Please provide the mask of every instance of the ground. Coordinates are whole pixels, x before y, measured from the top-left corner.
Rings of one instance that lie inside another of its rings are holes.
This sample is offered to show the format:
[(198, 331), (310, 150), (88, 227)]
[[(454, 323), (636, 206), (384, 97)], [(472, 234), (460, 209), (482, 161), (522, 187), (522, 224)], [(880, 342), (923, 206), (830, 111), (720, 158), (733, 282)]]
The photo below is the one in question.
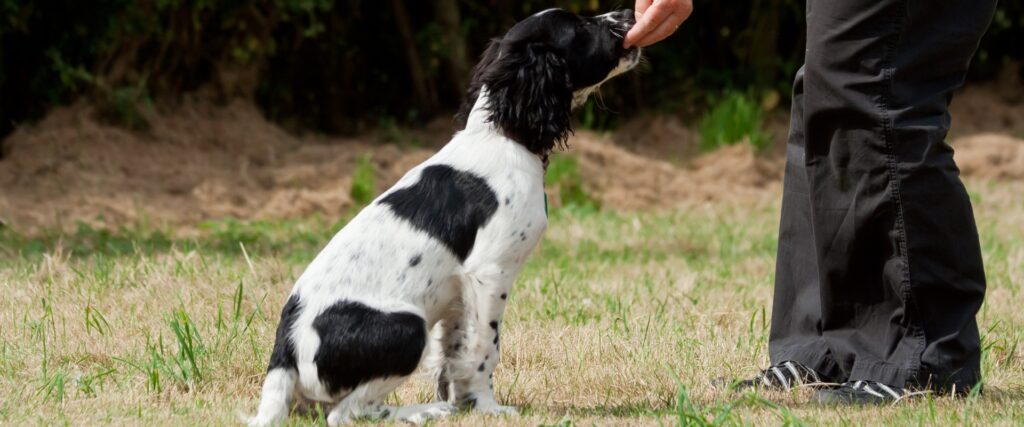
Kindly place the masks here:
[[(268, 142), (232, 159), (216, 148), (205, 154), (186, 150), (189, 139), (130, 134), (95, 125), (68, 110), (70, 126), (21, 130), (7, 159), (0, 161), (0, 216), (12, 225), (0, 231), (0, 384), (0, 425), (234, 425), (240, 414), (254, 413), (281, 306), (295, 278), (352, 210), (350, 169), (361, 150), (370, 153), (378, 183), (392, 179), (433, 145), (376, 147), (327, 141), (311, 148)], [(1018, 307), (1024, 282), (1024, 181), (1015, 162), (1023, 160), (1019, 129), (1003, 127), (997, 137), (976, 134), (992, 127), (970, 128), (956, 144), (978, 220), (989, 283), (988, 298), (977, 318), (983, 335), (984, 394), (958, 399), (935, 395), (891, 407), (824, 409), (808, 404), (808, 390), (779, 394), (736, 394), (712, 387), (711, 380), (722, 375), (751, 375), (768, 362), (766, 351), (781, 183), (779, 153), (754, 153), (742, 145), (687, 160), (672, 159), (662, 145), (634, 146), (620, 134), (579, 133), (573, 144), (576, 161), (556, 160), (550, 228), (511, 293), (503, 334), (502, 361), (494, 375), (499, 402), (522, 407), (522, 418), (495, 418), (465, 413), (436, 425), (606, 425), (951, 424), (1019, 425), (1024, 423), (1024, 313)], [(157, 162), (169, 155), (160, 145), (175, 146), (180, 164), (170, 172), (161, 167), (132, 169), (115, 153), (95, 153), (53, 133), (124, 138), (102, 140)], [(395, 404), (429, 402), (434, 387), (424, 378), (405, 385), (390, 399)], [(229, 106), (211, 113), (223, 122), (247, 107)], [(219, 200), (216, 190), (239, 198), (238, 185), (253, 192), (252, 199)], [(291, 425), (323, 425), (316, 415), (290, 418)], [(37, 158), (19, 153), (29, 141), (39, 143)], [(686, 129), (665, 125), (666, 133), (685, 139)], [(199, 176), (199, 161), (218, 166)], [(220, 131), (227, 144), (247, 142)], [(69, 153), (65, 163), (50, 158), (59, 152)], [(234, 166), (248, 164), (249, 179)], [(211, 219), (236, 212), (241, 219)], [(286, 148), (266, 155), (265, 147)], [(44, 209), (65, 209), (60, 216)]]
[[(1024, 211), (1022, 183), (971, 181), (968, 185), (977, 209), (990, 287), (988, 299), (978, 318), (984, 339), (985, 394), (963, 400), (937, 396), (888, 408), (826, 410), (805, 403), (809, 393), (738, 395), (711, 387), (710, 380), (722, 374), (748, 375), (767, 362), (766, 347), (778, 206), (774, 196), (740, 203), (696, 203), (670, 213), (619, 213), (571, 207), (554, 212), (549, 231), (512, 292), (496, 384), (499, 400), (523, 407), (523, 418), (492, 419), (466, 414), (438, 425), (647, 424), (686, 422), (722, 424), (777, 424), (785, 422), (868, 424), (1019, 424), (1024, 421), (1024, 362), (1021, 358), (1024, 314), (1017, 308), (1024, 279)], [(222, 223), (198, 237), (178, 240), (174, 236), (140, 230), (122, 237), (86, 229), (64, 237), (65, 253), (41, 250), (47, 242), (23, 240), (9, 244), (23, 253), (3, 257), (0, 267), (0, 397), (0, 422), (7, 424), (132, 424), (231, 425), (239, 413), (254, 412), (279, 310), (294, 279), (319, 246), (318, 236), (331, 225), (317, 219), (256, 224)], [(433, 387), (423, 379), (401, 387), (394, 402), (426, 402)], [(292, 417), (294, 425), (317, 425), (315, 417)]]

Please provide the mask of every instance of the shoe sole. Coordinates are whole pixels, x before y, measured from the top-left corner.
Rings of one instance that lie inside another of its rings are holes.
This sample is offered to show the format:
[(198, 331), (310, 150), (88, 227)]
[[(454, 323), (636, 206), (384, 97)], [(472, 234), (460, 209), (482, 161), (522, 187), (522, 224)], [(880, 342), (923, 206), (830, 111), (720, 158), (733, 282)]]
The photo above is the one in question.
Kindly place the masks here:
[(812, 402), (824, 406), (876, 406), (890, 404), (896, 400), (889, 400), (868, 394), (866, 395), (852, 395), (843, 391), (834, 389), (817, 390), (812, 398)]

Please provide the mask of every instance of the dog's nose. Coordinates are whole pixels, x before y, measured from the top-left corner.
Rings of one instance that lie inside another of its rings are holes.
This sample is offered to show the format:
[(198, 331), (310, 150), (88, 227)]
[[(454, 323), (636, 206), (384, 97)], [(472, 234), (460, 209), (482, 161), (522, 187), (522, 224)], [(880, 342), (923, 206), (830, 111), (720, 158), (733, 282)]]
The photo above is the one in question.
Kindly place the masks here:
[(626, 9), (615, 12), (612, 17), (617, 21), (625, 23), (631, 26), (635, 24), (635, 15), (633, 9)]

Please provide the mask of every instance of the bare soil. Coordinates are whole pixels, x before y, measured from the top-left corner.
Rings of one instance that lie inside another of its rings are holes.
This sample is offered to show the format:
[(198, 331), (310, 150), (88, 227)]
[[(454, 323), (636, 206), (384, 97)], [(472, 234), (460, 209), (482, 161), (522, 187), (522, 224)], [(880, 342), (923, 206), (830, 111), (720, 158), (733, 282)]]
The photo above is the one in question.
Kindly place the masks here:
[(91, 106), (79, 105), (56, 110), (37, 125), (17, 130), (7, 142), (9, 153), (0, 164), (0, 216), (15, 228), (74, 225), (75, 220), (113, 225), (142, 220), (160, 223), (191, 223), (210, 218), (274, 219), (304, 216), (317, 213), (335, 217), (352, 204), (349, 194), (351, 172), (361, 156), (369, 156), (377, 167), (376, 183), (394, 182), (406, 169), (429, 156), (430, 149), (403, 150), (392, 144), (372, 144), (363, 139), (352, 139), (293, 136), (265, 120), (254, 106), (243, 101), (224, 106), (188, 105), (152, 118), (148, 132), (134, 132), (97, 122)]
[[(426, 158), (451, 135), (450, 123), (442, 119), (420, 130), (393, 135), (345, 138), (290, 134), (266, 120), (252, 104), (238, 100), (224, 107), (189, 101), (168, 111), (152, 112), (148, 131), (130, 131), (97, 121), (93, 107), (82, 104), (56, 109), (38, 123), (20, 128), (5, 141), (7, 153), (0, 163), (0, 223), (21, 230), (71, 227), (78, 221), (111, 227), (135, 222), (186, 225), (214, 218), (273, 219), (300, 217), (316, 213), (335, 218), (352, 206), (350, 173), (359, 159), (367, 155), (376, 167), (376, 190), (384, 190), (410, 168)], [(611, 135), (579, 130), (570, 141), (571, 153), (579, 157), (584, 188), (606, 207), (616, 209), (670, 209), (684, 203), (762, 198), (777, 191), (782, 176), (786, 120), (782, 112), (771, 117), (767, 125), (776, 147), (759, 154), (744, 143), (701, 155), (694, 130), (673, 116), (643, 115), (628, 121)], [(957, 95), (951, 108), (954, 120), (951, 135), (958, 162), (965, 176), (1002, 180), (1024, 180), (1024, 104), (1018, 90), (1002, 90), (994, 86), (975, 86)], [(413, 141), (417, 144), (380, 143), (381, 139)]]
[(572, 149), (579, 157), (584, 189), (607, 207), (630, 210), (647, 209), (666, 209), (694, 202), (758, 199), (766, 188), (777, 185), (781, 181), (783, 160), (779, 157), (758, 155), (750, 144), (741, 143), (691, 158), (681, 164), (636, 154), (613, 143), (613, 139), (584, 132), (572, 141)]

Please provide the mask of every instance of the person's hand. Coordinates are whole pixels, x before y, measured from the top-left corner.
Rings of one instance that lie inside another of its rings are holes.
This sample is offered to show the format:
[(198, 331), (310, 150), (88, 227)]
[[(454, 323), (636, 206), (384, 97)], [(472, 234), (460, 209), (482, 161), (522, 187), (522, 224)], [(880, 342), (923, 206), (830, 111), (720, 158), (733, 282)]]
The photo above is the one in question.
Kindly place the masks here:
[(627, 34), (624, 40), (624, 47), (628, 48), (633, 46), (644, 47), (662, 40), (674, 33), (681, 23), (689, 17), (692, 11), (692, 0), (636, 0), (635, 11), (636, 23)]

